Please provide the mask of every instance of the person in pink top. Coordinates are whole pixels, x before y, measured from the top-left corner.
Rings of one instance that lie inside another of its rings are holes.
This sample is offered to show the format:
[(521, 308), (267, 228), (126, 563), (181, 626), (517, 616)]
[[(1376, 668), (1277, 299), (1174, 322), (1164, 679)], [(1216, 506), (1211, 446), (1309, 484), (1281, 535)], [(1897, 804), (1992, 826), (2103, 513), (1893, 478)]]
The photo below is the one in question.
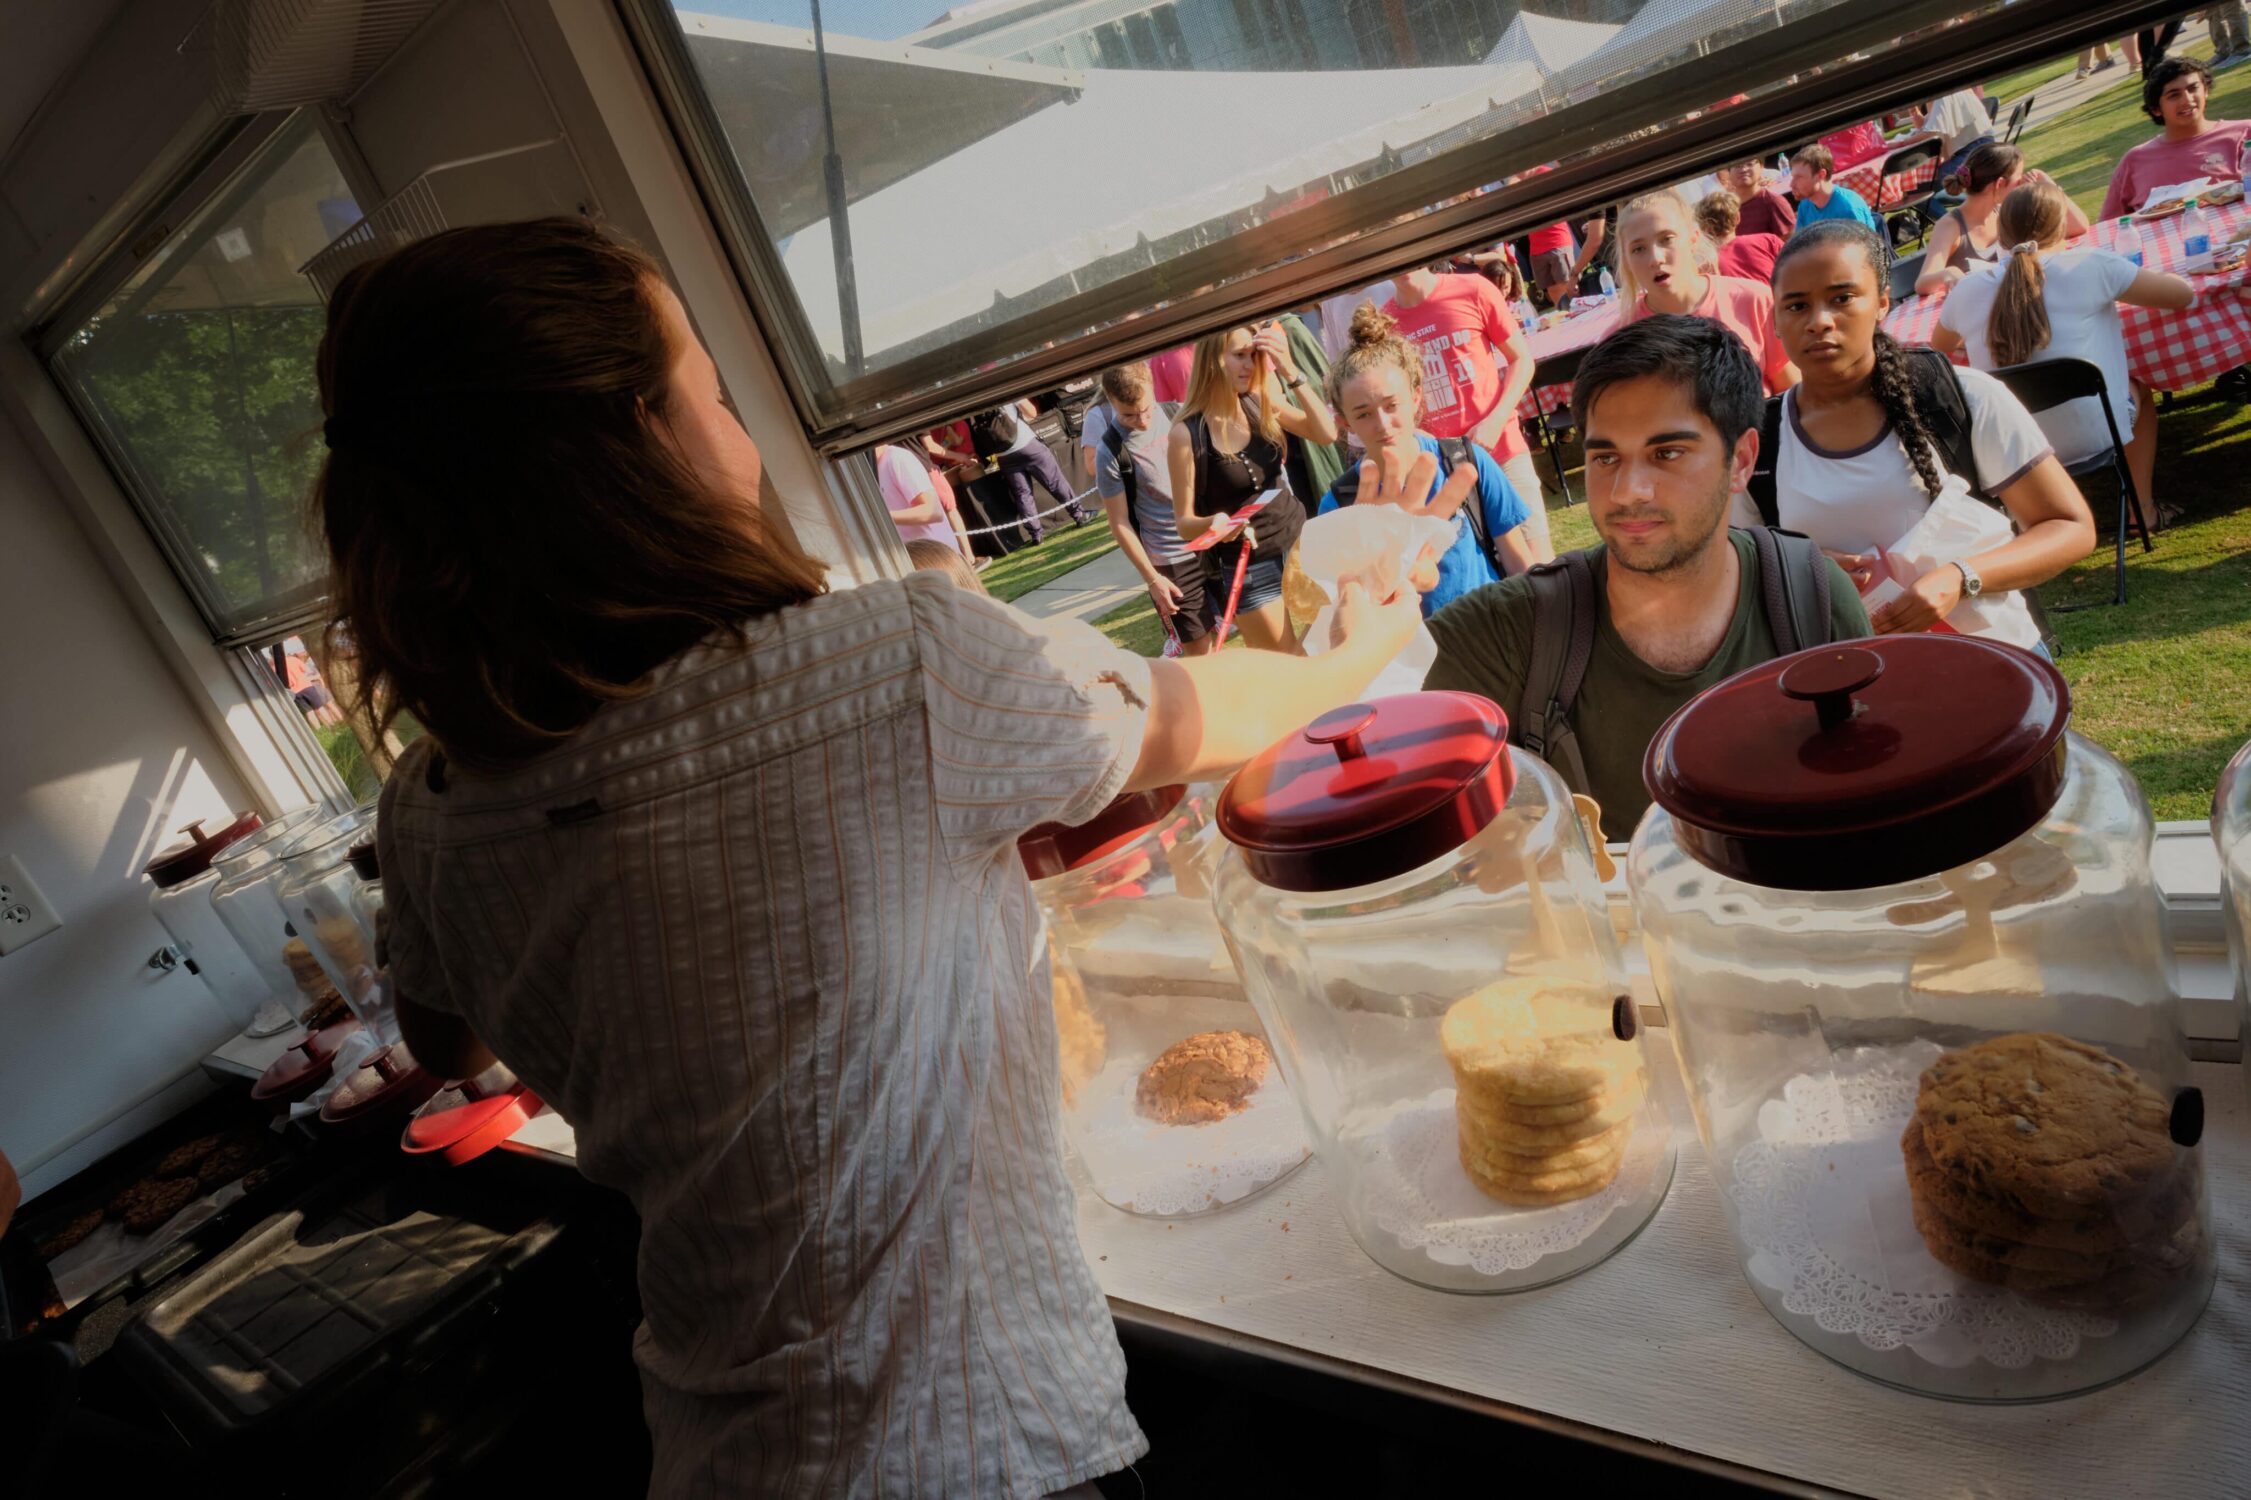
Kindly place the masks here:
[(1554, 558), (1542, 490), (1516, 413), (1532, 381), (1535, 364), (1527, 338), (1496, 287), (1486, 277), (1417, 266), (1396, 278), (1393, 297), (1378, 308), (1419, 351), (1422, 363), (1422, 430), (1438, 438), (1465, 438), (1487, 448), (1526, 505), (1536, 562)]
[(1720, 274), (1768, 284), (1771, 280), (1772, 272), (1785, 241), (1775, 233), (1741, 232), (1741, 202), (1733, 192), (1723, 189), (1705, 196), (1696, 206), (1696, 221), (1707, 242), (1714, 248)]
[(1193, 361), (1193, 343), (1150, 357), (1147, 362), (1151, 373), (1152, 393), (1158, 404), (1185, 402)]
[(2162, 135), (2128, 150), (2117, 165), (2102, 205), (2101, 218), (2113, 219), (2146, 207), (2151, 189), (2204, 177), (2216, 180), (2241, 181), (2241, 158), (2251, 121), (2208, 120), (2205, 111), (2211, 87), (2211, 73), (2204, 63), (2188, 58), (2169, 58), (2149, 70), (2143, 89), (2143, 112), (2163, 127)]
[(1681, 314), (1709, 318), (1733, 330), (1757, 360), (1769, 395), (1796, 384), (1800, 375), (1776, 333), (1772, 290), (1764, 284), (1718, 273), (1716, 255), (1687, 205), (1677, 192), (1664, 190), (1629, 201), (1619, 213), (1621, 326), (1654, 313)]
[(1856, 126), (1822, 137), (1820, 143), (1829, 149), (1840, 167), (1853, 165), (1884, 153), (1883, 131), (1872, 121), (1864, 121)]
[(879, 486), (903, 542), (922, 539), (957, 548), (965, 548), (960, 518), (947, 482), (933, 473), (918, 455), (903, 447), (886, 443), (875, 450)]

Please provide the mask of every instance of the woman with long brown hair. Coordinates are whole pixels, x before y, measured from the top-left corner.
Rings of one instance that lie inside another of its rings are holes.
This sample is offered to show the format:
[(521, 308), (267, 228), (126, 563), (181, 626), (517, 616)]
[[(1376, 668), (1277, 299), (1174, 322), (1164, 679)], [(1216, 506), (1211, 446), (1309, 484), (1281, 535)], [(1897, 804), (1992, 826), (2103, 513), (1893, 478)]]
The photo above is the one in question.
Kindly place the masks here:
[(1366, 687), (1420, 619), (1412, 597), (1376, 604), (1348, 589), (1338, 649), (1314, 659), (1142, 661), (1077, 623), (1042, 625), (928, 573), (831, 592), (764, 503), (760, 457), (725, 401), (718, 372), (650, 260), (573, 218), (447, 231), (351, 273), (334, 296), (318, 364), (329, 454), (314, 495), (334, 566), (338, 622), (358, 650), (363, 710), (425, 724), (386, 785), (379, 829), (399, 1024), (416, 1056), (443, 1076), (467, 1076), (496, 1053), (575, 1126), (581, 1171), (628, 1196), (643, 1224), (637, 1268), (646, 1321), (636, 1339), (659, 1496), (1050, 1493), (1124, 1467), (1147, 1446), (1123, 1401), (1123, 1362), (1102, 1296), (1080, 1250), (1057, 1138), (1057, 1055), (1040, 921), (1014, 843), (1035, 822), (1083, 822), (1121, 792), (1213, 776)]
[[(1192, 541), (1217, 526), (1227, 538), (1206, 552), (1206, 589), (1216, 588), (1223, 610), (1245, 548), (1250, 551), (1235, 619), (1249, 645), (1266, 651), (1296, 652), (1282, 598), (1282, 565), (1306, 519), (1305, 504), (1293, 493), (1286, 469), (1289, 438), (1311, 443), (1334, 443), (1339, 433), (1334, 416), (1317, 387), (1297, 370), (1280, 326), (1270, 322), (1259, 329), (1240, 327), (1204, 336), (1195, 343), (1187, 397), (1167, 449), (1177, 524), (1183, 541)], [(1243, 528), (1224, 519), (1269, 489), (1276, 496)]]
[[(1963, 202), (1943, 216), (1930, 232), (1915, 289), (1919, 296), (1946, 292), (1977, 267), (1999, 265), (2010, 241), (1999, 227), (1998, 214), (2001, 202), (2026, 183), (2054, 184), (2043, 172), (2026, 167), (2022, 153), (2017, 146), (1990, 142), (1971, 151), (1948, 186), (1966, 194)], [(2090, 220), (2067, 196), (2062, 197), (2067, 237), (2086, 233)]]
[[(1931, 343), (1944, 352), (1966, 347), (1972, 368), (1990, 370), (2042, 359), (2080, 359), (2093, 363), (2103, 373), (2106, 396), (2123, 445), (2145, 525), (2156, 531), (2167, 512), (2152, 496), (2158, 419), (2147, 389), (2130, 376), (2119, 304), (2176, 310), (2192, 306), (2197, 295), (2190, 281), (2176, 275), (2146, 270), (2094, 244), (2066, 248), (2073, 235), (2070, 199), (2054, 184), (2029, 182), (2009, 193), (1996, 216), (2005, 258), (2000, 270), (1970, 277), (1956, 286), (1942, 309)], [(2034, 415), (2066, 466), (2109, 451), (2112, 426), (2090, 396)]]

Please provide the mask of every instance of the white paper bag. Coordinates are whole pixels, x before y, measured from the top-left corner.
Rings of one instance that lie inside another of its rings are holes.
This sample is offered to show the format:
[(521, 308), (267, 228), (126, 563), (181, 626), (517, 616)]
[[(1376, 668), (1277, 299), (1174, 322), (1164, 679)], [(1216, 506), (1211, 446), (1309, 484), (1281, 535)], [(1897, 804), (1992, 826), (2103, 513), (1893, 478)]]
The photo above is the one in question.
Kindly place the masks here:
[[(1297, 544), (1299, 566), (1309, 580), (1323, 589), (1331, 602), (1317, 613), (1302, 643), (1307, 655), (1320, 655), (1330, 649), (1330, 628), (1344, 581), (1357, 581), (1377, 600), (1405, 586), (1419, 555), (1427, 547), (1435, 559), (1451, 547), (1455, 537), (1455, 520), (1413, 515), (1390, 506), (1354, 505), (1308, 520)], [(1436, 645), (1426, 626), (1418, 626), (1410, 641), (1379, 674), (1364, 696), (1371, 698), (1418, 691), (1436, 656)]]
[[(2015, 535), (2006, 513), (1972, 498), (1963, 479), (1950, 474), (1941, 492), (1915, 526), (1885, 550), (1894, 576), (1907, 583), (1944, 564), (2004, 546)], [(1963, 598), (1945, 620), (1949, 628), (1964, 634), (1989, 633), (1995, 622), (1982, 606), (2014, 596), (2002, 593), (1995, 600)]]

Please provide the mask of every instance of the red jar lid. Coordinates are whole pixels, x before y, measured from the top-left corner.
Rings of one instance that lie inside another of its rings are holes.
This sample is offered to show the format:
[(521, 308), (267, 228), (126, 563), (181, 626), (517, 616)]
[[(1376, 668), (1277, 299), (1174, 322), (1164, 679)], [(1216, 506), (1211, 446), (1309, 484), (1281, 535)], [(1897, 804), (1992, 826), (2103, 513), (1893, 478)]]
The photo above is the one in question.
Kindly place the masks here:
[(1516, 773), (1507, 748), (1507, 718), (1495, 704), (1475, 694), (1421, 691), (1338, 708), (1263, 752), (1228, 782), (1219, 802), (1220, 832), (1241, 850), (1249, 870), (1269, 887), (1294, 891), (1332, 891), (1362, 886), (1405, 873), (1457, 849), (1491, 822), (1512, 792)]
[(320, 1119), (327, 1125), (348, 1125), (409, 1112), (423, 1105), (437, 1090), (444, 1080), (421, 1067), (402, 1043), (381, 1048), (339, 1083), (320, 1108)]
[(418, 1110), (406, 1127), (400, 1144), (406, 1153), (418, 1155), (437, 1153), (447, 1164), (463, 1164), (502, 1144), (543, 1108), (543, 1101), (498, 1061), (475, 1078), (449, 1082)]
[(333, 1071), (334, 1055), (343, 1040), (362, 1026), (356, 1018), (348, 1017), (302, 1037), (283, 1052), (252, 1087), (252, 1099), (261, 1102), (291, 1102), (312, 1093)]
[(189, 843), (171, 846), (158, 854), (144, 868), (144, 872), (159, 889), (167, 889), (184, 883), (207, 871), (215, 859), (231, 845), (261, 828), (261, 819), (255, 812), (244, 811), (216, 834), (205, 835), (201, 820), (192, 822), (180, 831), (188, 835)]
[(371, 837), (366, 840), (352, 845), (347, 853), (347, 860), (357, 875), (364, 881), (376, 881), (381, 878), (379, 857), (375, 840)]
[(1172, 813), (1186, 794), (1185, 784), (1178, 784), (1121, 795), (1084, 824), (1042, 823), (1019, 837), (1019, 856), (1029, 877), (1035, 880), (1046, 879), (1100, 861), (1149, 831)]
[(2013, 646), (1952, 634), (1913, 634), (1818, 648), (1753, 667), (1704, 691), (1674, 714), (1651, 740), (1643, 777), (1654, 801), (1674, 818), (1676, 839), (1700, 862), (1725, 875), (1764, 887), (1811, 891), (1865, 889), (1916, 879), (1982, 859), (2039, 824), (2056, 804), (2065, 774), (2069, 689), (2053, 664)]

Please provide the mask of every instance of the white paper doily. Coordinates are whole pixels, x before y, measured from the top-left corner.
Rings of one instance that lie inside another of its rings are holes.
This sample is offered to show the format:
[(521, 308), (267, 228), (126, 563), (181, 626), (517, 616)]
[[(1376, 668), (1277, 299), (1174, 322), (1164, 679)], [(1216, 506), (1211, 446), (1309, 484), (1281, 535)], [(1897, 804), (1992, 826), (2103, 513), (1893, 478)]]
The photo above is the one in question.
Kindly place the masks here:
[(1107, 1062), (1084, 1086), (1066, 1118), (1066, 1130), (1098, 1195), (1115, 1206), (1149, 1216), (1186, 1216), (1225, 1206), (1258, 1192), (1304, 1162), (1311, 1153), (1299, 1107), (1272, 1060), (1265, 1079), (1246, 1109), (1225, 1119), (1202, 1125), (1166, 1125), (1141, 1116), (1134, 1104), (1140, 1074), (1166, 1047), (1197, 1032), (1232, 1029), (1260, 1033), (1254, 1014), (1245, 1000), (1166, 996), (1105, 1003), (1100, 1012), (1106, 1034)]
[(1728, 1191), (1748, 1253), (1747, 1268), (1755, 1281), (1780, 1293), (1782, 1307), (1833, 1334), (1851, 1335), (1873, 1351), (1907, 1349), (1937, 1367), (1962, 1368), (1981, 1359), (1999, 1369), (2020, 1370), (2036, 1359), (2063, 1360), (2076, 1355), (2084, 1338), (2110, 1336), (2119, 1326), (2114, 1319), (2038, 1306), (2011, 1292), (1967, 1279), (1932, 1259), (1915, 1228), (1899, 1139), (1914, 1108), (1918, 1077), (1943, 1051), (1921, 1040), (1902, 1047), (1861, 1049), (1837, 1055), (1834, 1074), (1796, 1076), (1758, 1112), (1759, 1137), (1738, 1151)]
[(1504, 1206), (1482, 1192), (1460, 1166), (1454, 1089), (1448, 1087), (1398, 1111), (1378, 1129), (1360, 1170), (1364, 1209), (1382, 1232), (1441, 1266), (1466, 1267), (1487, 1277), (1528, 1269), (1544, 1258), (1576, 1248), (1594, 1236), (1617, 1208), (1637, 1201), (1669, 1152), (1670, 1135), (1662, 1119), (1646, 1108), (1636, 1118), (1634, 1133), (1617, 1176), (1601, 1193), (1550, 1208)]

